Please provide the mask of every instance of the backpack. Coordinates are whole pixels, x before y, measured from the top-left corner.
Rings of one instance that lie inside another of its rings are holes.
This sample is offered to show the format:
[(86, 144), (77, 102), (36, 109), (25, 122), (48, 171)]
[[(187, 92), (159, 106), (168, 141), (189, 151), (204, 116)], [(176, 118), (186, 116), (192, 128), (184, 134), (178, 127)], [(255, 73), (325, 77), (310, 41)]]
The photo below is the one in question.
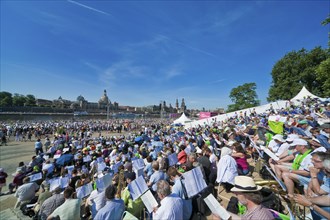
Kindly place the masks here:
[(260, 191), (261, 195), (263, 196), (262, 205), (267, 208), (278, 211), (278, 212), (283, 213), (284, 211), (284, 207), (282, 204), (280, 199), (271, 189), (263, 187)]
[(209, 187), (206, 188), (202, 191), (192, 198), (192, 204), (193, 210), (191, 219), (195, 220), (199, 219), (204, 219), (206, 220), (208, 215), (212, 214), (211, 213), (210, 209), (209, 209), (204, 200), (211, 192), (212, 194), (212, 187), (207, 186)]

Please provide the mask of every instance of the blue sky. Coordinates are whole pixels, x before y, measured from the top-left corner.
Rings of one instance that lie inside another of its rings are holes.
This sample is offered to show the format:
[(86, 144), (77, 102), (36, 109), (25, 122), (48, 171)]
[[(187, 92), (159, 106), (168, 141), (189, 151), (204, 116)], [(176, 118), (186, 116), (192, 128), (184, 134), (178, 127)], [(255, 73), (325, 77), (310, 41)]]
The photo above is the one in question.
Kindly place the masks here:
[(322, 26), (321, 22), (329, 15), (329, 1), (168, 1), (67, 1), (63, 0), (51, 1), (5, 1), (1, 0), (1, 75), (0, 90), (26, 95), (32, 94), (39, 98), (54, 100), (61, 96), (66, 99), (75, 100), (80, 95), (90, 102), (97, 102), (105, 88), (111, 101), (117, 101), (120, 105), (141, 106), (158, 104), (163, 100), (175, 106), (175, 100), (185, 98), (187, 108), (213, 109), (231, 104), (229, 96), (231, 89), (245, 83), (253, 82), (257, 83), (257, 94), (262, 103), (266, 103), (266, 99), (271, 82), (271, 72), (273, 65), (287, 53), (293, 50), (299, 50), (303, 47), (310, 50), (317, 46), (327, 47), (329, 27)]

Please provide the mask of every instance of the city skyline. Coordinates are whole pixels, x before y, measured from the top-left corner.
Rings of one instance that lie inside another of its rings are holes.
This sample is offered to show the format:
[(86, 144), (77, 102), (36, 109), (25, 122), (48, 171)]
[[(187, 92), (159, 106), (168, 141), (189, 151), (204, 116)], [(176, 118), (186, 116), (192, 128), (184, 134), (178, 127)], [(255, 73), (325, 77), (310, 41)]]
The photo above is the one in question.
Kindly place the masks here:
[(189, 1), (158, 1), (154, 2), (144, 1), (129, 2), (105, 1), (1, 1), (1, 25), (0, 90), (24, 95), (31, 94), (37, 98), (53, 100), (60, 96), (64, 99), (75, 100), (80, 94), (88, 101), (99, 101), (101, 90), (106, 89), (110, 100), (117, 102), (124, 106), (135, 106), (140, 107), (158, 104), (163, 101), (174, 106), (176, 99), (185, 98), (187, 109), (207, 109), (226, 108), (231, 102), (229, 96), (231, 89), (243, 84), (253, 82), (257, 83), (257, 94), (261, 104), (265, 104), (271, 82), (271, 71), (274, 64), (290, 51), (305, 48), (309, 51), (317, 46), (326, 48), (328, 41), (328, 28), (320, 24), (329, 14), (329, 1), (323, 1)]

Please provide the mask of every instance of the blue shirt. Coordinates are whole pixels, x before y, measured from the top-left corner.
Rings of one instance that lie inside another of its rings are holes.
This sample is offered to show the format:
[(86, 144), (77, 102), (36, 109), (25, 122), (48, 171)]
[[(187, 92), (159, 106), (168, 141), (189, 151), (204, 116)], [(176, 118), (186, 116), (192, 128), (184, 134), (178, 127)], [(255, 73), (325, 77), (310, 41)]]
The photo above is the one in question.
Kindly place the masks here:
[(150, 182), (153, 183), (152, 188), (152, 189), (155, 193), (157, 189), (157, 182), (160, 180), (164, 180), (165, 178), (164, 172), (160, 171), (156, 171), (151, 175), (150, 180)]
[(320, 187), (321, 189), (329, 194), (330, 192), (330, 177), (326, 176), (324, 172), (325, 171), (320, 171), (318, 175), (319, 180), (321, 176), (322, 178), (323, 183)]
[(316, 137), (320, 142), (321, 145), (327, 149), (330, 149), (330, 143), (328, 143), (328, 139), (325, 135), (319, 134), (321, 135), (317, 135)]
[(36, 142), (35, 143), (35, 149), (41, 149), (42, 147), (42, 143), (38, 141)]
[[(183, 187), (179, 177), (175, 179), (174, 184), (172, 188), (172, 193), (177, 195), (181, 198), (183, 199), (183, 219), (190, 219), (190, 217), (192, 213), (192, 200), (185, 198)], [(183, 179), (182, 182), (184, 181)]]
[(124, 201), (121, 199), (113, 199), (107, 201), (105, 206), (98, 211), (94, 219), (97, 220), (120, 220), (122, 219), (122, 215), (125, 209)]

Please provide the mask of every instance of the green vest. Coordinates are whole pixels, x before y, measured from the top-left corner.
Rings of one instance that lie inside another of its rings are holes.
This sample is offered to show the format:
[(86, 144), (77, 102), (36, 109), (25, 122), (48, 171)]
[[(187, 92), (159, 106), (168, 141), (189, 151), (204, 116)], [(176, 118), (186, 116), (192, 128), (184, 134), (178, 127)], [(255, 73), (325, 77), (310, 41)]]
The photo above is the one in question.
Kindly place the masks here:
[(300, 165), (303, 160), (311, 151), (311, 149), (307, 150), (304, 154), (300, 155), (302, 154), (297, 155), (293, 162), (292, 166), (292, 170), (298, 170), (300, 166)]

